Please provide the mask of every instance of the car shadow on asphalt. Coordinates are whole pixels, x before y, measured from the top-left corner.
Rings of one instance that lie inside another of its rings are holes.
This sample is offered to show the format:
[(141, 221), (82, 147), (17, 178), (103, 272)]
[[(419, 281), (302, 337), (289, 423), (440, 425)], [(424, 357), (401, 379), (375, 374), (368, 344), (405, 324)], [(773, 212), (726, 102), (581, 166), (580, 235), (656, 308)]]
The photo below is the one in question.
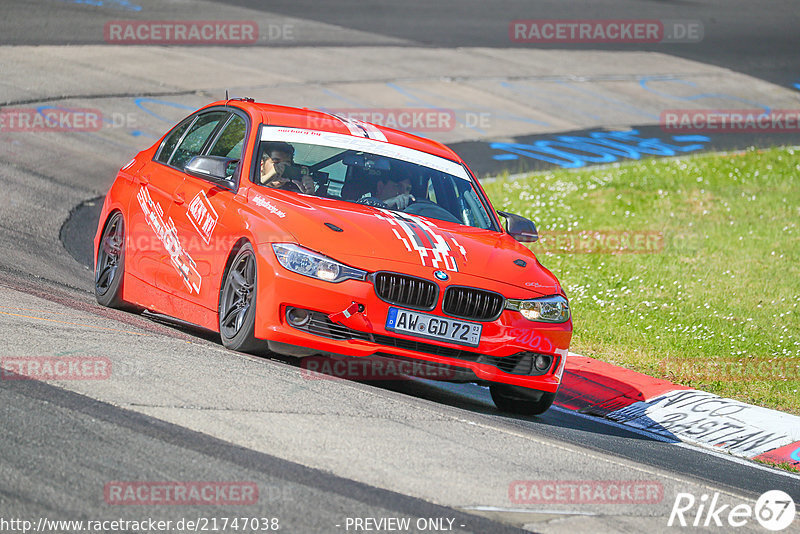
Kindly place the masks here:
[[(627, 429), (602, 418), (597, 410), (583, 414), (555, 405), (542, 415), (534, 416), (524, 416), (505, 413), (496, 408), (491, 398), (488, 387), (470, 383), (457, 383), (431, 380), (399, 374), (382, 373), (379, 379), (362, 379), (345, 375), (334, 365), (338, 360), (363, 362), (369, 358), (350, 358), (345, 356), (315, 355), (300, 358), (271, 352), (265, 348), (250, 355), (266, 361), (275, 361), (295, 368), (307, 378), (346, 381), (397, 393), (411, 398), (423, 400), (493, 418), (495, 421), (522, 427), (544, 429), (568, 438), (588, 434), (598, 435), (613, 439), (625, 438), (640, 441), (661, 442), (673, 440)], [(146, 313), (143, 317), (185, 334), (203, 339), (207, 342), (222, 346), (218, 333), (178, 322), (171, 318), (155, 314)]]
[[(299, 358), (272, 353), (263, 353), (262, 357), (298, 368), (301, 373), (313, 374), (315, 378), (354, 382), (434, 403), (491, 417), (497, 421), (523, 427), (545, 429), (550, 433), (589, 434), (601, 435), (612, 440), (622, 438), (640, 441), (662, 442), (668, 440), (644, 433), (630, 430), (600, 418), (581, 414), (558, 407), (552, 407), (542, 415), (534, 416), (523, 416), (506, 413), (496, 408), (491, 398), (488, 387), (470, 383), (453, 383), (406, 376), (396, 376), (379, 380), (367, 380), (344, 378), (334, 370), (333, 363), (341, 358), (316, 355), (305, 358)], [(309, 370), (308, 359), (315, 361), (314, 370)], [(319, 363), (330, 359), (331, 365), (326, 366)]]

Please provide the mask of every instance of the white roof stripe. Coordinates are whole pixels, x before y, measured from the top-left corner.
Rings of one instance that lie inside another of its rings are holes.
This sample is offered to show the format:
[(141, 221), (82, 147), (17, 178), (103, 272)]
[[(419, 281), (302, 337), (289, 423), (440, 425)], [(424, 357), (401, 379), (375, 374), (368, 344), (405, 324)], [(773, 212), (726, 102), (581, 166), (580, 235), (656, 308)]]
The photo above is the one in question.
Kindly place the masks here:
[(374, 125), (370, 123), (361, 121), (356, 119), (348, 119), (364, 129), (369, 137), (369, 138), (378, 140), (383, 142), (387, 142), (387, 139), (383, 133)]
[(348, 129), (352, 135), (364, 137), (366, 136), (366, 131), (358, 127), (355, 123), (344, 117), (334, 114), (329, 114), (342, 122)]
[(414, 163), (439, 171), (444, 172), (467, 181), (471, 181), (470, 177), (462, 165), (447, 159), (409, 148), (363, 137), (359, 135), (348, 135), (322, 131), (288, 127), (264, 126), (262, 130), (261, 141), (278, 141), (304, 143), (361, 151)]

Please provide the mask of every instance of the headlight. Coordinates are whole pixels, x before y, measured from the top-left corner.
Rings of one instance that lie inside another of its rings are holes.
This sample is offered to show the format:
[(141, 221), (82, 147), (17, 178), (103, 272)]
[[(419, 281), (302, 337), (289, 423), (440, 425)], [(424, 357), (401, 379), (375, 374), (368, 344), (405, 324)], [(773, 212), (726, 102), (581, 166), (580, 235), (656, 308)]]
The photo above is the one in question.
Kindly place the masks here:
[(560, 323), (566, 322), (570, 317), (570, 311), (568, 301), (563, 297), (559, 295), (545, 297), (525, 300), (513, 299), (507, 299), (506, 304), (506, 309), (518, 311), (528, 320), (541, 322)]
[(348, 279), (365, 280), (368, 272), (347, 266), (332, 259), (297, 245), (291, 244), (272, 244), (273, 249), (280, 264), (285, 268), (293, 272), (333, 283), (337, 283)]

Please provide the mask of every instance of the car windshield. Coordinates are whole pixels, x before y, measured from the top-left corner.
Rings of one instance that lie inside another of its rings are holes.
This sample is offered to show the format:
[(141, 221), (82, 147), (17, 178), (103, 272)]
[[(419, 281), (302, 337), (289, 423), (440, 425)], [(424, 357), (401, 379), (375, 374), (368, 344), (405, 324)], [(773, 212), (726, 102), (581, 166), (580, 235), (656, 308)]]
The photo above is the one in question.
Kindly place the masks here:
[(483, 201), (466, 169), (456, 162), (404, 147), (353, 136), (289, 128), (263, 127), (257, 157), (260, 164), (259, 181), (265, 186), (368, 205), (380, 209), (387, 209), (484, 229), (496, 229)]

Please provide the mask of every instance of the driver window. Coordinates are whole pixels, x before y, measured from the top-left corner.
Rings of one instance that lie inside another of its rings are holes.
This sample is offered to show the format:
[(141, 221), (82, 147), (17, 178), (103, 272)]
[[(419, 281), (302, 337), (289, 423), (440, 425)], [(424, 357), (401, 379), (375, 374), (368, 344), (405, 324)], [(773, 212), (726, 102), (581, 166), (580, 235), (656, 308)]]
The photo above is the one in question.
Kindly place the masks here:
[(227, 112), (211, 112), (199, 116), (197, 120), (194, 122), (169, 161), (169, 165), (182, 170), (188, 161), (194, 156), (199, 155), (208, 139), (216, 129), (220, 122), (227, 114)]

